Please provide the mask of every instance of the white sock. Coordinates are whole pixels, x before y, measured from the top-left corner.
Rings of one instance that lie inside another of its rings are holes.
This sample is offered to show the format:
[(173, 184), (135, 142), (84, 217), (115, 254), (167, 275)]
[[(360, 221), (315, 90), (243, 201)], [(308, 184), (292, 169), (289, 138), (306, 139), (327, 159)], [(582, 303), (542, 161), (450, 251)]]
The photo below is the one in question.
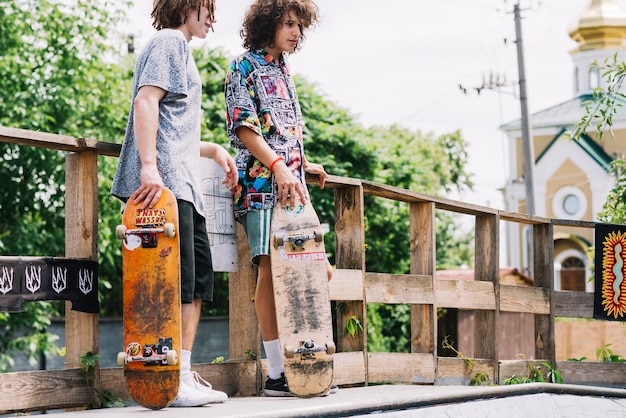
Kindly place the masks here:
[(181, 376), (190, 373), (191, 369), (191, 352), (187, 350), (182, 350), (181, 348), (180, 357), (180, 364), (181, 368), (180, 370)]
[(268, 377), (271, 379), (278, 379), (284, 371), (281, 349), (279, 339), (269, 341), (263, 341), (264, 349), (267, 357), (268, 363)]

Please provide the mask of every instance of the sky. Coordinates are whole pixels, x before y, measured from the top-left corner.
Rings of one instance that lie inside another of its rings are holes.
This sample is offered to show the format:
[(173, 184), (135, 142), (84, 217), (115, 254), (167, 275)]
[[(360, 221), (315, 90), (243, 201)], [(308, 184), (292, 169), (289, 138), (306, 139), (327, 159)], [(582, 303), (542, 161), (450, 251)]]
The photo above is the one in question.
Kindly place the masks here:
[[(473, 173), (474, 191), (447, 196), (460, 201), (505, 210), (500, 190), (506, 181), (506, 139), (499, 126), (522, 117), (517, 87), (519, 76), (512, 0), (316, 0), (322, 20), (309, 32), (303, 48), (290, 58), (291, 70), (316, 85), (322, 95), (345, 109), (365, 126), (396, 124), (436, 136), (460, 130), (462, 136), (469, 144), (468, 172)], [(568, 28), (589, 5), (590, 0), (520, 0), (522, 35), (529, 112), (533, 114), (574, 97), (573, 62), (569, 53), (577, 44), (568, 36)], [(205, 40), (192, 40), (192, 47), (222, 48), (232, 58), (243, 51), (239, 31), (245, 10), (252, 0), (217, 0), (215, 33), (210, 33)], [(150, 20), (151, 0), (135, 1), (129, 33), (135, 34), (139, 50), (154, 32)], [(478, 95), (475, 89), (491, 78), (504, 84), (500, 89), (483, 89)], [(616, 0), (625, 10), (626, 0)], [(458, 86), (466, 87), (466, 95)]]

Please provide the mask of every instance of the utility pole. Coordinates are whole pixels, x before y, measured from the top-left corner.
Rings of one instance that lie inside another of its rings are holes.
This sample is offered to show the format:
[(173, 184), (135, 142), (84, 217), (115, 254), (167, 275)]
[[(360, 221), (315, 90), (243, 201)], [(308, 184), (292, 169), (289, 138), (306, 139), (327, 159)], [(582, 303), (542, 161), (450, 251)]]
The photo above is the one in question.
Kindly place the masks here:
[(534, 182), (534, 152), (531, 131), (530, 117), (528, 111), (525, 70), (522, 38), (520, 9), (518, 0), (514, 6), (514, 14), (516, 34), (516, 39), (518, 63), (519, 81), (521, 112), (522, 144), (523, 150), (524, 179), (526, 194), (526, 212), (531, 215), (535, 215)]

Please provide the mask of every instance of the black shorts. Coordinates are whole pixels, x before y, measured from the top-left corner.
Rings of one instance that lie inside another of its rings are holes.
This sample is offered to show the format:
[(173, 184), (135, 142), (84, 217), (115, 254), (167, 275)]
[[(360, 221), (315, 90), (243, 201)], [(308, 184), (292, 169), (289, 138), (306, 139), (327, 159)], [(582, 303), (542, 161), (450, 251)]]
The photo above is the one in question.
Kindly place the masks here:
[(206, 229), (206, 219), (198, 213), (190, 202), (178, 200), (179, 218), (179, 230), (181, 265), (181, 303), (190, 303), (194, 300), (199, 299), (206, 301), (213, 301), (214, 278), (210, 245)]

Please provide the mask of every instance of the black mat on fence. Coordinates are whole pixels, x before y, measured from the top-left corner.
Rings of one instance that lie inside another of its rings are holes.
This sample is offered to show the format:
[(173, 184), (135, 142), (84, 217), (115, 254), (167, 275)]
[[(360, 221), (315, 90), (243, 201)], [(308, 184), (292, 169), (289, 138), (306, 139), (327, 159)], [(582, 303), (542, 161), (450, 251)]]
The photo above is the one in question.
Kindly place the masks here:
[(0, 257), (0, 311), (11, 312), (21, 312), (23, 302), (42, 300), (68, 300), (72, 302), (72, 310), (90, 313), (99, 313), (98, 290), (98, 263), (93, 260), (44, 257)]

